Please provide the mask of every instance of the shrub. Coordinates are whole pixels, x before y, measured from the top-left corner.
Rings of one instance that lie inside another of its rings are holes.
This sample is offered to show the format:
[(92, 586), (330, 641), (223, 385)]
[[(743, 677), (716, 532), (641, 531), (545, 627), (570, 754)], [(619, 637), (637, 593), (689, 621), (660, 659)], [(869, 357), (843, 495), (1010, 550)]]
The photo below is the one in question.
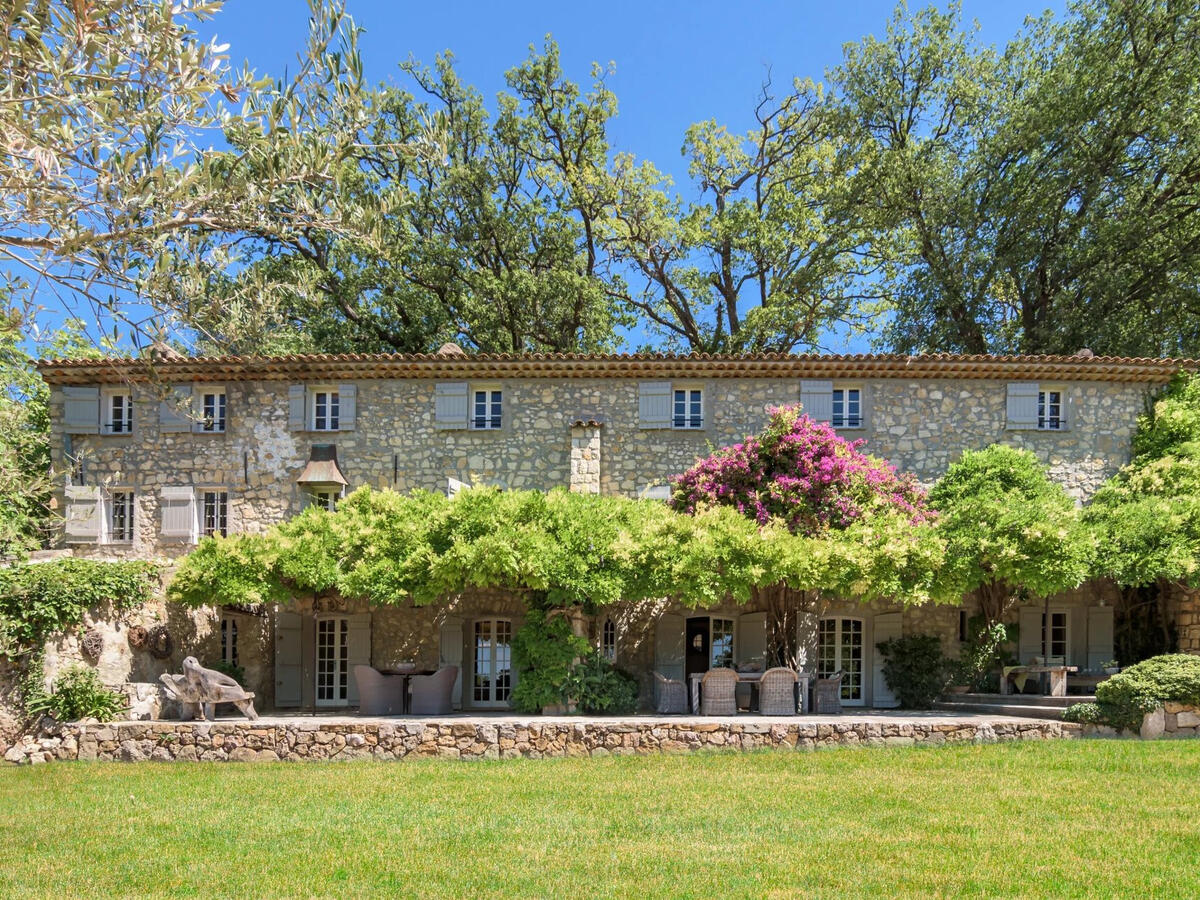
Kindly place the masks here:
[(1098, 685), (1096, 693), (1098, 705), (1106, 723), (1115, 727), (1137, 730), (1144, 715), (1160, 704), (1168, 701), (1200, 706), (1200, 657), (1183, 654), (1168, 654), (1151, 658), (1131, 666)]
[(519, 712), (538, 713), (545, 707), (565, 703), (567, 695), (567, 683), (576, 660), (588, 656), (590, 648), (586, 638), (573, 634), (568, 619), (564, 616), (548, 616), (544, 610), (534, 609), (513, 636), (512, 655), (518, 677), (510, 698), (513, 708)]
[(234, 680), (240, 685), (245, 686), (245, 672), (242, 666), (223, 660), (217, 660), (206, 667), (226, 675)]
[(1004, 665), (1007, 654), (1004, 650), (1004, 645), (1015, 640), (1016, 625), (1000, 623), (988, 625), (982, 616), (973, 616), (969, 621), (969, 633), (968, 640), (961, 649), (958, 659), (951, 665), (950, 672), (953, 683), (967, 686), (976, 691), (985, 690), (993, 679), (997, 665)]
[(940, 639), (936, 636), (916, 634), (893, 638), (880, 644), (878, 648), (884, 659), (883, 673), (889, 687), (893, 691), (903, 708), (912, 709), (928, 708), (941, 693), (945, 687), (948, 675), (948, 661), (942, 652)]
[(1105, 717), (1101, 708), (1098, 704), (1089, 702), (1073, 704), (1064, 711), (1062, 720), (1082, 724), (1105, 724)]
[(73, 721), (92, 716), (102, 722), (111, 720), (126, 709), (125, 697), (104, 687), (93, 669), (82, 667), (73, 667), (61, 673), (54, 683), (50, 692), (41, 694), (27, 700), (25, 709), (32, 714), (48, 714), (60, 721)]
[(604, 657), (594, 653), (572, 668), (567, 684), (567, 696), (575, 702), (582, 713), (618, 715), (633, 713), (637, 710), (638, 696), (638, 684), (634, 677), (614, 666)]

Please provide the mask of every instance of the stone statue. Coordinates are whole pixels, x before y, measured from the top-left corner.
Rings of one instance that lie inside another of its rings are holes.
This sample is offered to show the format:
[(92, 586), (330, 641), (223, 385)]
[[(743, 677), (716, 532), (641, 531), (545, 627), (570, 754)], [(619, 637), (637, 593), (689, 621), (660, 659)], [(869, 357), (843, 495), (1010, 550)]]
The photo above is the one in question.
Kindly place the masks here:
[(220, 672), (202, 667), (195, 657), (189, 656), (183, 660), (184, 673), (180, 675), (163, 674), (159, 677), (171, 696), (178, 700), (181, 706), (181, 720), (190, 721), (198, 714), (202, 720), (215, 718), (214, 711), (216, 703), (231, 702), (250, 720), (256, 720), (258, 716), (253, 705), (254, 693), (245, 691), (234, 679)]

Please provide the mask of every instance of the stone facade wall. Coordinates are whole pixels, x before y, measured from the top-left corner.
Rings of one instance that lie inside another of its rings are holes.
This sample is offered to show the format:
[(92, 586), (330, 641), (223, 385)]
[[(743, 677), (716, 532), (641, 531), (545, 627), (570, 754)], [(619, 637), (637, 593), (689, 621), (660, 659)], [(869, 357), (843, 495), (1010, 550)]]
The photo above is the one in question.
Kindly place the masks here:
[(479, 759), (622, 755), (717, 750), (736, 751), (770, 749), (800, 751), (845, 746), (935, 746), (953, 743), (989, 743), (1020, 740), (1076, 737), (1080, 727), (1066, 723), (1034, 720), (923, 719), (819, 721), (785, 720), (750, 723), (677, 719), (571, 720), (511, 719), (484, 721), (347, 721), (173, 723), (167, 722), (60, 726), (51, 734), (28, 736), (8, 749), (3, 758), (12, 763), (36, 764), (59, 760), (204, 761), (234, 762), (428, 758)]
[[(434, 380), (359, 380), (355, 430), (328, 433), (289, 430), (287, 382), (228, 383), (228, 428), (225, 434), (159, 433), (157, 393), (137, 386), (132, 435), (62, 435), (62, 388), (52, 390), (53, 452), (57, 471), (66, 471), (66, 449), (85, 460), (85, 483), (131, 488), (136, 494), (136, 529), (132, 545), (76, 545), (76, 553), (140, 557), (177, 555), (188, 548), (160, 538), (159, 490), (171, 486), (223, 487), (230, 492), (229, 530), (258, 531), (300, 510), (304, 498), (296, 481), (314, 443), (336, 443), (340, 467), (350, 485), (445, 490), (448, 480), (546, 490), (560, 486), (634, 497), (681, 471), (713, 447), (733, 443), (764, 426), (767, 407), (799, 401), (799, 380), (727, 377), (678, 384), (699, 384), (705, 391), (704, 428), (693, 430), (640, 428), (637, 379), (504, 380), (504, 427), (496, 430), (440, 430), (434, 427)], [(931, 484), (960, 453), (999, 441), (1033, 449), (1074, 496), (1085, 498), (1127, 459), (1129, 442), (1146, 389), (1145, 385), (1093, 382), (1065, 384), (1071, 428), (1059, 432), (1006, 429), (1006, 381), (881, 379), (848, 384), (865, 392), (865, 428), (844, 430), (846, 437), (865, 439), (867, 449)], [(576, 426), (581, 419), (604, 425)]]

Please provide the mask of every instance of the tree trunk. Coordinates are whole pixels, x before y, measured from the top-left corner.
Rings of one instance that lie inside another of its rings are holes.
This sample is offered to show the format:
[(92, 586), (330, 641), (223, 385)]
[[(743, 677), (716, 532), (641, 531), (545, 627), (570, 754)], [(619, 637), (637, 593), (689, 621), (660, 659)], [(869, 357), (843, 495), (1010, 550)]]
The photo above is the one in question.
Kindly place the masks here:
[(767, 657), (771, 664), (800, 669), (801, 658), (798, 634), (800, 613), (817, 611), (821, 600), (818, 592), (795, 590), (780, 582), (772, 585), (753, 588), (751, 594), (752, 600), (762, 605), (767, 615)]

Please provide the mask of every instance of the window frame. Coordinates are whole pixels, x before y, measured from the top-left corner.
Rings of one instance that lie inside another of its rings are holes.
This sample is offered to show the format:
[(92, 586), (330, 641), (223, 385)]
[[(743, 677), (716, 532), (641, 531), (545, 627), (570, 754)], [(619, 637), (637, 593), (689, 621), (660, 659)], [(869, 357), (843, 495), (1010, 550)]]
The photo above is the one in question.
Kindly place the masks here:
[[(1066, 430), (1068, 425), (1067, 416), (1067, 393), (1065, 385), (1038, 383), (1038, 389), (1036, 431), (1061, 431)], [(1049, 423), (1053, 418), (1049, 415), (1050, 397), (1053, 393), (1058, 395), (1057, 407), (1058, 413), (1055, 425), (1051, 426)]]
[(220, 652), (222, 661), (229, 665), (239, 666), (239, 651), (238, 647), (239, 637), (239, 627), (237, 617), (225, 615), (220, 618)]
[[(128, 388), (106, 388), (101, 390), (100, 415), (99, 431), (102, 435), (117, 436), (129, 436), (133, 434), (134, 422), (133, 399), (132, 391)], [(119, 398), (124, 402), (124, 412), (120, 428), (114, 428), (113, 414), (113, 401)]]
[[(470, 385), (468, 391), (468, 412), (467, 421), (468, 431), (493, 432), (502, 431), (505, 426), (505, 389), (502, 383), (479, 383)], [(480, 394), (484, 395), (484, 416), (480, 418), (477, 412)]]
[[(1068, 664), (1071, 656), (1071, 617), (1070, 609), (1066, 607), (1050, 607), (1048, 613), (1044, 610), (1039, 610), (1042, 631), (1039, 637), (1038, 652), (1043, 658), (1043, 662), (1049, 659), (1062, 659), (1064, 664)], [(1054, 620), (1058, 616), (1062, 616), (1062, 653), (1054, 653), (1054, 633), (1055, 627)]]
[[(227, 537), (229, 533), (229, 491), (227, 487), (218, 486), (196, 487), (197, 501), (197, 541), (213, 536), (219, 532), (221, 537)], [(221, 528), (209, 530), (209, 501), (210, 495), (224, 498), (221, 503), (220, 516)]]
[[(107, 544), (132, 544), (136, 535), (137, 508), (136, 493), (131, 487), (117, 486), (109, 488), (102, 492), (102, 523), (103, 531), (97, 542)], [(119, 534), (115, 517), (118, 509), (124, 507), (124, 523)], [(119, 504), (117, 497), (122, 498)]]
[[(705, 405), (705, 385), (685, 382), (671, 383), (671, 417), (670, 424), (671, 430), (689, 432), (703, 431), (706, 426)], [(681, 398), (683, 403), (683, 415), (678, 414)]]
[[(333, 385), (308, 386), (307, 393), (307, 406), (308, 430), (313, 432), (326, 433), (340, 431), (341, 407), (339, 386)], [(324, 417), (324, 427), (318, 427), (317, 404), (319, 396), (324, 396), (326, 407)]]
[[(343, 490), (335, 488), (318, 487), (305, 489), (307, 506), (316, 506), (328, 512), (332, 512), (336, 510), (337, 503), (342, 499)], [(328, 502), (324, 499), (328, 494)]]
[[(830, 425), (837, 430), (862, 430), (866, 427), (865, 404), (865, 397), (866, 391), (862, 385), (853, 383), (846, 384), (835, 384), (831, 390), (830, 409)], [(855, 401), (857, 405), (857, 420), (850, 420), (849, 411), (851, 401), (849, 396), (851, 392), (857, 394)], [(839, 400), (841, 394), (841, 403), (843, 408), (842, 423), (838, 421), (837, 411)]]
[(601, 624), (599, 637), (598, 648), (600, 655), (610, 663), (615, 664), (616, 660), (617, 637), (618, 631), (615, 620), (610, 617), (605, 617)]
[[(227, 390), (222, 387), (202, 387), (198, 388), (196, 392), (199, 398), (198, 409), (198, 418), (193, 431), (204, 434), (225, 434), (228, 426), (228, 397)], [(213, 415), (210, 417), (207, 411), (207, 400), (209, 396), (213, 397)]]

